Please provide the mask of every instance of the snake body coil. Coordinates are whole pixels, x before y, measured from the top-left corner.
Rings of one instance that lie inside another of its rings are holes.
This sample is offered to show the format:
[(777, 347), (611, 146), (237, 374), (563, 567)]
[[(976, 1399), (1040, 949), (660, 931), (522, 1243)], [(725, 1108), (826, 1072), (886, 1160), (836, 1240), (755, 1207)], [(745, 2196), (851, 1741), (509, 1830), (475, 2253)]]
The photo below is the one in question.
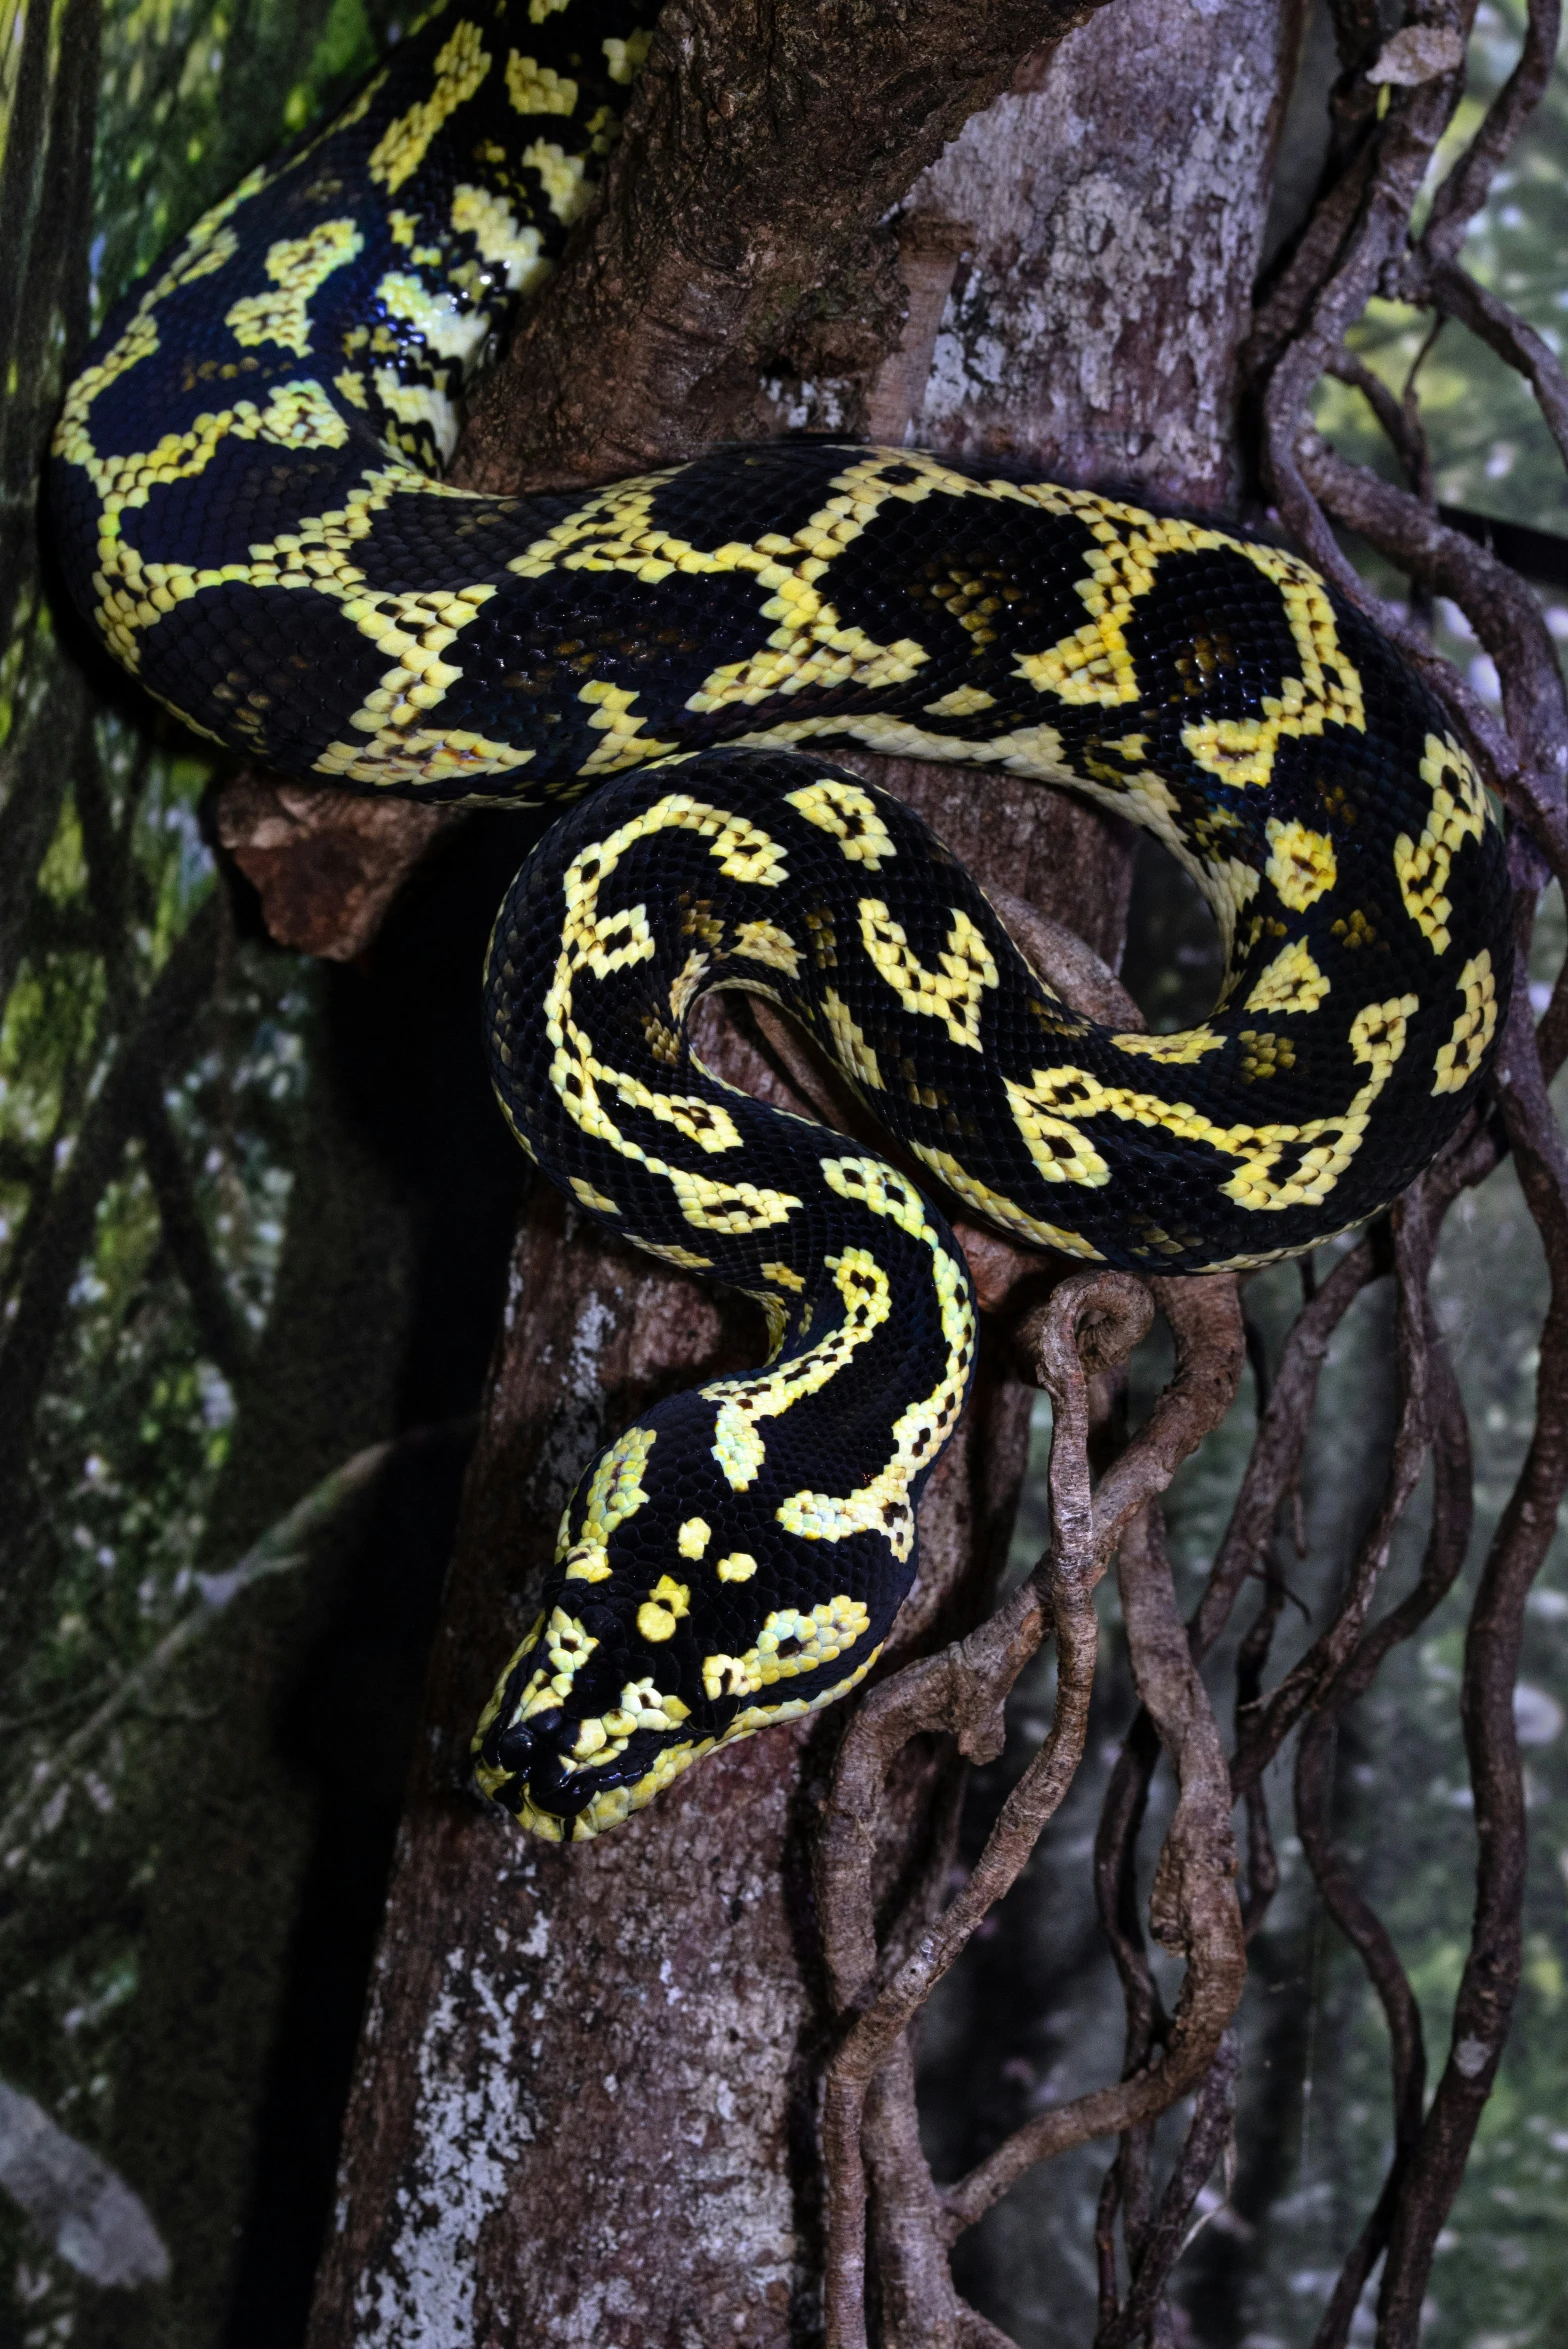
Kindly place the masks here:
[[(242, 184), (113, 315), (69, 393), (55, 444), (54, 508), (70, 587), (124, 666), (189, 723), (230, 748), (347, 789), (440, 799), (585, 800), (562, 817), (518, 876), (498, 923), (485, 992), (497, 1091), (522, 1145), (609, 1230), (760, 1297), (775, 1345), (765, 1369), (659, 1405), (599, 1456), (569, 1506), (545, 1603), (479, 1725), (479, 1781), (531, 1828), (582, 1839), (626, 1816), (710, 1747), (836, 1697), (869, 1669), (910, 1582), (919, 1491), (963, 1405), (975, 1310), (963, 1260), (938, 1209), (881, 1158), (734, 1094), (692, 1059), (686, 1023), (704, 991), (727, 984), (774, 996), (807, 1026), (934, 1185), (1016, 1237), (1137, 1269), (1190, 1272), (1297, 1252), (1383, 1207), (1440, 1148), (1482, 1081), (1509, 975), (1501, 849), (1471, 762), (1415, 674), (1301, 560), (1197, 521), (916, 453), (799, 442), (731, 449), (586, 495), (487, 499), (442, 486), (464, 384), (515, 297), (540, 280), (590, 191), (648, 37), (646, 11), (551, 0), (465, 10), (453, 0), (327, 126)], [(1229, 967), (1215, 1014), (1180, 1036), (1117, 1035), (1073, 1013), (1026, 968), (976, 887), (914, 816), (822, 755), (843, 744), (1008, 769), (1072, 787), (1155, 831), (1193, 873), (1220, 922)]]

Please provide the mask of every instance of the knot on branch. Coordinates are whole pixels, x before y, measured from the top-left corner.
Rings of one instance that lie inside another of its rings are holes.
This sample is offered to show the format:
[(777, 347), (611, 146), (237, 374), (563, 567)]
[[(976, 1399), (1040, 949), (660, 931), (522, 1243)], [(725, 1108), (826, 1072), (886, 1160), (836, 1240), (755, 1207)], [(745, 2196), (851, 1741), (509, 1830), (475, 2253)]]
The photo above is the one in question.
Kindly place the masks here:
[(1046, 1303), (1028, 1315), (1020, 1328), (1020, 1344), (1037, 1365), (1038, 1382), (1056, 1397), (1056, 1389), (1111, 1371), (1125, 1362), (1153, 1325), (1154, 1301), (1146, 1285), (1134, 1275), (1113, 1271), (1069, 1276)]
[[(1228, 1783), (1203, 1788), (1208, 1800), (1185, 1818), (1178, 1815), (1160, 1851), (1150, 1895), (1148, 1913), (1151, 1932), (1165, 1949), (1187, 1953), (1215, 1931), (1216, 1893), (1227, 1925), (1235, 1909), (1235, 1898), (1218, 1889), (1233, 1884), (1239, 1872), (1239, 1854), (1228, 1811)], [(1234, 1936), (1237, 1971), (1244, 1970), (1239, 1933)]]

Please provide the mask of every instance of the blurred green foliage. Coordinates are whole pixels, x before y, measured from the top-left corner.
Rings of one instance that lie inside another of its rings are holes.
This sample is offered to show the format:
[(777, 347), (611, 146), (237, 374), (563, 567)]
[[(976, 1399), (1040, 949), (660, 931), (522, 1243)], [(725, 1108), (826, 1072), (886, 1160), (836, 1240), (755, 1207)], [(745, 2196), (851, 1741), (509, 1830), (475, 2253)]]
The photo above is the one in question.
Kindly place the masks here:
[[(1418, 359), (1421, 411), (1432, 448), (1437, 491), (1441, 501), (1540, 528), (1568, 532), (1568, 476), (1525, 382), (1464, 327), (1449, 321), (1429, 345), (1430, 315), (1376, 299), (1350, 338), (1351, 347), (1399, 393)], [(1568, 250), (1568, 78), (1559, 67), (1540, 108), (1493, 183), (1490, 200), (1463, 248), (1464, 267), (1533, 326), (1560, 357), (1568, 337), (1568, 290), (1564, 286), (1563, 257)], [(1521, 0), (1481, 0), (1471, 44), (1467, 93), (1437, 153), (1429, 185), (1441, 178), (1478, 127), (1487, 104), (1517, 62), (1525, 15)], [(1319, 426), (1341, 451), (1398, 478), (1382, 435), (1360, 393), (1328, 378), (1320, 387), (1315, 412)]]
[[(298, 1498), (299, 1481), (266, 1495), (236, 1448), (266, 1349), (301, 1153), (312, 1139), (309, 1077), (320, 991), (310, 964), (235, 938), (199, 816), (212, 768), (204, 751), (105, 672), (50, 596), (46, 526), (33, 523), (48, 432), (66, 375), (108, 306), (167, 243), (257, 160), (337, 98), (396, 27), (396, 8), (370, 0), (109, 0), (12, 0), (0, 13), (0, 355), (8, 390), (0, 443), (7, 554), (0, 604), (0, 1427), (0, 1534), (8, 1601), (1, 1629), (0, 2071), (72, 2133), (116, 2159), (172, 2242), (174, 2281), (134, 2314), (50, 2253), (9, 2204), (0, 2208), (0, 2340), (216, 2341), (247, 2175), (273, 1989), (301, 1854), (297, 1796), (281, 1781), (261, 1793), (245, 1858), (259, 1902), (283, 1901), (276, 1927), (234, 1971), (234, 1999), (257, 2009), (241, 2038), (219, 1999), (185, 2050), (195, 2086), (234, 2105), (223, 2144), (197, 2137), (162, 2164), (147, 2125), (146, 1993), (160, 1900), (173, 1904), (182, 1863), (171, 1788), (207, 1750), (215, 1777), (235, 1759), (223, 1741), (188, 1734), (204, 1703), (239, 1704), (244, 1674), (209, 1658), (217, 1683), (133, 1710), (38, 1809), (25, 1806), (31, 1773), (185, 1612), (197, 1571), (226, 1563), (272, 1505)], [(314, 1431), (302, 1426), (293, 1478), (308, 1482)]]

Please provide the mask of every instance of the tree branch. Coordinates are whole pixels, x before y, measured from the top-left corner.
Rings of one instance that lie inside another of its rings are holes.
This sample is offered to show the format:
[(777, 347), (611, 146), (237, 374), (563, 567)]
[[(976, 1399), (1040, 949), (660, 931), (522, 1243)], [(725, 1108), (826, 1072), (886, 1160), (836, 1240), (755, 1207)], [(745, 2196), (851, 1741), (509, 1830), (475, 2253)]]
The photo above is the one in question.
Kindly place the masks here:
[(144, 1164), (158, 1207), (165, 1241), (188, 1295), (201, 1346), (231, 1386), (238, 1384), (249, 1366), (253, 1352), (249, 1333), (230, 1299), (193, 1192), (183, 1151), (167, 1111), (161, 1082), (146, 1085), (132, 1107), (135, 1126), (142, 1143)]
[(13, 1869), (24, 1854), (29, 1833), (49, 1798), (99, 1744), (108, 1729), (135, 1707), (237, 1597), (258, 1582), (294, 1570), (308, 1562), (312, 1545), (323, 1528), (376, 1479), (387, 1460), (398, 1450), (448, 1431), (420, 1428), (361, 1450), (324, 1478), (226, 1570), (198, 1576), (198, 1601), (119, 1681), (95, 1711), (52, 1752), (31, 1762), (26, 1787), (0, 1819), (0, 1864)]
[(44, 1387), (70, 1289), (90, 1242), (99, 1201), (115, 1174), (149, 1088), (161, 1089), (167, 1069), (188, 1048), (190, 1025), (211, 991), (225, 910), (216, 892), (196, 912), (149, 992), (137, 1023), (118, 1047), (102, 1085), (85, 1113), (70, 1161), (44, 1212), (17, 1290), (0, 1358), (0, 1549), (14, 1543), (25, 1514), (20, 1504), (35, 1414)]
[(835, 312), (845, 323), (847, 374), (870, 375), (869, 359), (894, 345), (904, 302), (882, 220), (964, 123), (1008, 87), (1022, 59), (1093, 13), (1084, 0), (924, 0), (857, 18), (852, 41), (824, 42), (824, 18), (815, 0), (678, 0), (664, 9), (609, 174), (605, 197), (566, 256), (545, 300), (522, 316), (507, 355), (479, 392), (453, 477), (469, 486), (511, 491), (613, 477), (690, 455), (717, 440), (777, 430), (758, 401), (758, 370), (787, 351), (792, 336)]

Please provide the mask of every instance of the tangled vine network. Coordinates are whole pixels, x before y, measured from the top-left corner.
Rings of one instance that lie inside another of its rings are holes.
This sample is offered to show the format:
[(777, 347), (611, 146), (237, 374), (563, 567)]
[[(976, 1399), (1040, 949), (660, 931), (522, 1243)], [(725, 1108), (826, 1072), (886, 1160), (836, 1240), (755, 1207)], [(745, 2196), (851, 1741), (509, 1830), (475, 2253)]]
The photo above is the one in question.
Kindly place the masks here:
[[(1098, 2203), (1099, 2349), (1177, 2340), (1167, 2286), (1203, 2187), (1232, 2144), (1239, 2053), (1230, 2020), (1280, 1876), (1262, 1781), (1293, 1733), (1295, 1828), (1325, 1909), (1355, 1949), (1388, 2023), (1392, 2152), (1377, 2200), (1343, 2260), (1312, 2349), (1341, 2349), (1378, 2261), (1378, 2349), (1415, 2349), (1430, 2264), (1500, 2062), (1520, 1977), (1526, 1825), (1513, 1703), (1525, 1599), (1547, 1552), (1568, 1473), (1568, 1155), (1546, 1091), (1568, 1048), (1568, 973), (1536, 1025), (1527, 988), (1518, 985), (1489, 1097), (1410, 1192), (1314, 1285), (1310, 1267), (1225, 1534), (1194, 1612), (1182, 1622), (1166, 1555), (1159, 1494), (1227, 1411), (1249, 1353), (1242, 1284), (1228, 1276), (1148, 1284), (1118, 1273), (1074, 1275), (1024, 1324), (1020, 1339), (1054, 1408), (1049, 1551), (1021, 1589), (970, 1636), (881, 1684), (846, 1734), (819, 1837), (816, 1874), (837, 2023), (823, 2110), (828, 2193), (827, 2334), (833, 2349), (863, 2349), (869, 2292), (888, 2342), (1004, 2349), (1005, 2337), (957, 2296), (946, 2251), (1028, 2168), (1099, 2137), (1118, 2138)], [(1436, 0), (1388, 44), (1371, 0), (1333, 0), (1339, 62), (1330, 153), (1313, 213), (1262, 297), (1243, 359), (1262, 483), (1277, 518), (1329, 580), (1392, 635), (1455, 714), (1509, 820), (1518, 955), (1527, 957), (1542, 890), (1568, 878), (1568, 704), (1542, 609), (1519, 575), (1439, 515), (1419, 405), (1420, 356), (1399, 399), (1346, 346), (1376, 295), (1464, 324), (1525, 380), (1568, 464), (1568, 380), (1543, 338), (1460, 266), (1462, 240), (1548, 83), (1559, 36), (1558, 0), (1533, 0), (1519, 64), (1413, 226), (1437, 148), (1461, 100), (1474, 0)], [(1410, 1976), (1330, 1829), (1335, 1729), (1396, 1647), (1416, 1633), (1456, 1582), (1470, 1545), (1473, 1479), (1467, 1418), (1428, 1291), (1446, 1213), (1510, 1153), (1550, 1268), (1533, 1436), (1478, 1579), (1468, 1624), (1460, 1701), (1477, 1830), (1473, 1929), (1435, 2092)], [(1093, 1590), (1114, 1559), (1139, 1709), (1106, 1789), (1095, 1847), (1095, 1892), (1126, 2002), (1122, 2079), (1032, 2118), (957, 2183), (936, 2187), (919, 2144), (908, 2027), (989, 1911), (1015, 1883), (1084, 1754), (1096, 1650)], [(1358, 1294), (1385, 1279), (1395, 1286), (1397, 1410), (1383, 1488), (1326, 1628), (1272, 1686), (1269, 1655), (1287, 1596), (1275, 1544), (1289, 1520), (1327, 1346)], [(1006, 1693), (1048, 1634), (1057, 1646), (1055, 1717), (957, 1895), (944, 1906), (949, 1839), (879, 1937), (873, 1839), (866, 1833), (895, 1755), (919, 1735), (946, 1731), (969, 1760), (996, 1756)], [(1106, 1379), (1147, 1329), (1157, 1305), (1175, 1337), (1176, 1375), (1145, 1425), (1107, 1459)], [(1405, 488), (1339, 456), (1312, 427), (1309, 403), (1325, 374), (1363, 391), (1391, 445)], [(1160, 1755), (1171, 1762), (1179, 1794), (1154, 1869), (1151, 1928), (1186, 1964), (1174, 2012), (1162, 1998), (1139, 1917), (1140, 1832)], [(1425, 617), (1436, 594), (1453, 601), (1497, 666), (1500, 716), (1435, 652)], [(1264, 1598), (1239, 1647), (1230, 1754), (1199, 1673), (1253, 1580)], [(1414, 1587), (1378, 1608), (1394, 1537), (1431, 1459), (1432, 1527)], [(1019, 935), (1066, 993), (1105, 1016), (1111, 978), (1067, 968), (1045, 926), (1018, 908)], [(1382, 604), (1348, 560), (1335, 529), (1352, 531), (1411, 581), (1408, 611)], [(1156, 2117), (1190, 2096), (1186, 2139), (1157, 2194), (1152, 2153)]]

